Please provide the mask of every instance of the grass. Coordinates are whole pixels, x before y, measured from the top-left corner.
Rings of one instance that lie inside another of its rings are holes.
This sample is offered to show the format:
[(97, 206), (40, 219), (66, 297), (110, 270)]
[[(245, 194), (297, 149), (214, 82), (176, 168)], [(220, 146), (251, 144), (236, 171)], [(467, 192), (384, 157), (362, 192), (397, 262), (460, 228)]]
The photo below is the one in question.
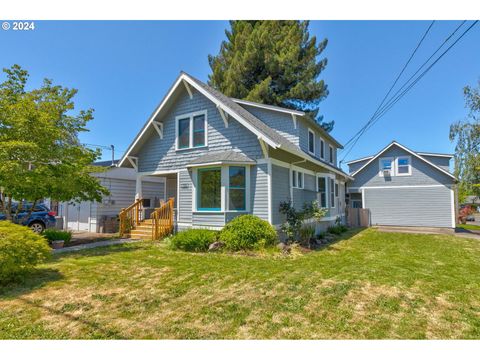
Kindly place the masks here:
[(479, 225), (469, 224), (460, 224), (456, 226), (459, 228), (461, 228), (467, 230), (479, 230), (480, 232), (480, 227)]
[(351, 232), (344, 235), (345, 239), (319, 251), (287, 256), (267, 252), (258, 256), (223, 254), (195, 254), (169, 250), (163, 244), (147, 242), (93, 249), (79, 253), (56, 256), (53, 261), (43, 266), (24, 283), (5, 287), (0, 290), (0, 338), (7, 339), (129, 339), (133, 338), (232, 339), (269, 339), (274, 338), (303, 339), (363, 339), (384, 338), (431, 339), (480, 339), (480, 241), (443, 235), (384, 233), (369, 229), (356, 234)]

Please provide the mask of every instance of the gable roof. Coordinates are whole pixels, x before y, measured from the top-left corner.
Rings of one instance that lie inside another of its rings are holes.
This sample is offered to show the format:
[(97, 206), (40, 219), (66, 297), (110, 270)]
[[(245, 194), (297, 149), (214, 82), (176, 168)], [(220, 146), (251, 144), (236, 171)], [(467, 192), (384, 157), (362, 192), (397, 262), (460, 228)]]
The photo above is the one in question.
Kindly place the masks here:
[[(369, 161), (368, 161), (361, 167), (352, 173), (351, 176), (354, 176), (360, 172), (387, 150), (395, 145), (426, 163), (439, 171), (452, 178), (456, 180), (455, 176), (449, 172), (438, 166), (426, 159), (418, 153), (415, 152), (402, 145), (395, 141), (392, 142), (375, 155), (371, 157)], [(367, 158), (362, 158), (365, 159)]]
[(306, 153), (293, 143), (242, 107), (231, 98), (226, 96), (220, 92), (192, 76), (182, 71), (165, 96), (134, 139), (121, 159), (118, 165), (120, 167), (124, 164), (127, 158), (136, 145), (159, 114), (166, 106), (169, 100), (177, 88), (183, 84), (187, 87), (191, 86), (211, 101), (220, 109), (243, 125), (257, 136), (259, 140), (263, 141), (274, 149), (281, 149), (318, 164), (343, 176), (352, 178), (340, 169), (332, 165), (318, 159)]

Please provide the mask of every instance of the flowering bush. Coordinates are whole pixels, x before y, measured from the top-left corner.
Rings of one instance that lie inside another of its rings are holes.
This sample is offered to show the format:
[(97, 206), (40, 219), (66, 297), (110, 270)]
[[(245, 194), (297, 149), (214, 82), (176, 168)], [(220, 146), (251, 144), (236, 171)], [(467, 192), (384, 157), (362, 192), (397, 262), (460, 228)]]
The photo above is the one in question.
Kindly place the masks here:
[(460, 223), (465, 224), (469, 215), (473, 215), (475, 212), (474, 208), (469, 205), (466, 206), (460, 209), (459, 214), (459, 222), (462, 222)]

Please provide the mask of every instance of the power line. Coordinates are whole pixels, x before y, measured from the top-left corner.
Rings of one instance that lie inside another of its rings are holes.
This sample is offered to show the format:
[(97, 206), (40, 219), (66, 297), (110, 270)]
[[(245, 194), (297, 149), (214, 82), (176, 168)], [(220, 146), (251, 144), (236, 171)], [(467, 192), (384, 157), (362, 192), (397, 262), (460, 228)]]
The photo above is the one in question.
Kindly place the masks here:
[[(432, 67), (455, 45), (457, 44), (459, 40), (469, 32), (478, 22), (478, 20), (473, 23), (431, 64), (410, 84), (409, 83), (419, 72), (438, 52), (454, 35), (466, 21), (462, 22), (444, 41), (436, 50), (417, 70), (395, 93), (387, 102), (385, 105), (376, 111), (374, 115), (349, 141), (355, 140), (341, 161), (343, 161), (351, 151), (363, 134), (368, 130), (382, 117), (407, 93), (415, 86)], [(408, 86), (404, 91), (403, 89), (408, 85)]]
[(384, 104), (386, 100), (390, 94), (400, 78), (411, 61), (419, 48), (428, 34), (430, 30), (435, 22), (435, 19), (429, 25), (419, 41), (400, 72), (395, 79), (389, 90), (387, 92), (378, 106), (374, 113), (363, 127), (349, 140), (348, 139), (347, 143), (344, 145), (346, 149), (350, 143), (354, 140), (354, 143), (343, 157), (340, 163), (343, 162), (350, 152), (355, 145), (358, 140), (363, 134), (365, 130), (368, 126), (374, 119), (378, 112)]
[(383, 108), (378, 115), (374, 122), (370, 124), (366, 131), (370, 128), (387, 112), (411, 89), (412, 89), (414, 85), (419, 82), (433, 66), (457, 43), (458, 43), (460, 39), (478, 23), (478, 20), (477, 20), (469, 26), (441, 55), (418, 76), (409, 86), (398, 95), (393, 97)]
[[(428, 27), (418, 43), (400, 72), (397, 76), (387, 93), (385, 95), (381, 102), (370, 119), (367, 123), (368, 125), (377, 114), (379, 110), (382, 106), (387, 98), (388, 97), (400, 78), (411, 61), (432, 27), (436, 20), (433, 20)], [(351, 139), (344, 144), (345, 148), (367, 125), (364, 125)]]

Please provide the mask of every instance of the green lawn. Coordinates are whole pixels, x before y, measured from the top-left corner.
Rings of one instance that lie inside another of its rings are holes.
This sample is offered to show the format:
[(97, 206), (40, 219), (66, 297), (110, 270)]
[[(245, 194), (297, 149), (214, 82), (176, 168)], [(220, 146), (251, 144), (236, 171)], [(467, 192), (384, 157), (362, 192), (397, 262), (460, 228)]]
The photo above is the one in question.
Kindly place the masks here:
[(457, 227), (462, 228), (466, 230), (476, 230), (480, 231), (480, 226), (472, 224), (460, 224), (458, 225), (457, 226)]
[(23, 285), (11, 286), (0, 290), (0, 338), (30, 339), (35, 338), (179, 338), (187, 339), (254, 338), (364, 339), (369, 338), (480, 338), (480, 241), (444, 235), (426, 235), (383, 233), (370, 229), (356, 234), (347, 234), (344, 239), (323, 250), (304, 254), (296, 253), (287, 257), (277, 254), (255, 256), (220, 254), (192, 254), (167, 250), (163, 244), (146, 242), (91, 250), (80, 253), (59, 256), (44, 266)]

